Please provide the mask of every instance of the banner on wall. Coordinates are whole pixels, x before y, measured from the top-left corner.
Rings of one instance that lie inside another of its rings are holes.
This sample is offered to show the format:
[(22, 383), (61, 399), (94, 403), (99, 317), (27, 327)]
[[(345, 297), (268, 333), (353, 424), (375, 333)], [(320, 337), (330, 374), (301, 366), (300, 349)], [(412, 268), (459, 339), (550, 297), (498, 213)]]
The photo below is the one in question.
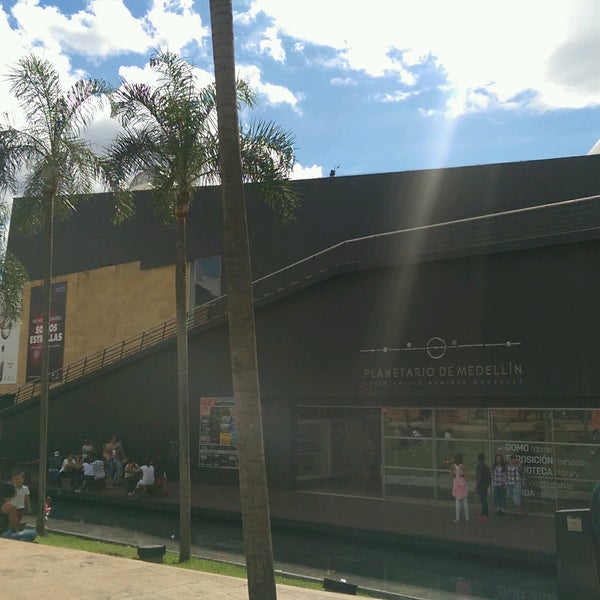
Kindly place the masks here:
[[(51, 374), (51, 381), (60, 381), (62, 377), (62, 372), (64, 352), (67, 282), (53, 283), (51, 289), (51, 306), (49, 352), (49, 370)], [(36, 286), (31, 289), (27, 362), (27, 369), (26, 376), (28, 382), (41, 376), (42, 345), (43, 331), (43, 286)]]
[(234, 399), (230, 397), (202, 397), (200, 401), (199, 454), (199, 467), (225, 468), (232, 469), (238, 468), (237, 435), (237, 430)]
[(18, 355), (20, 332), (20, 322), (13, 322), (6, 318), (4, 314), (0, 314), (0, 384), (15, 384), (17, 380)]

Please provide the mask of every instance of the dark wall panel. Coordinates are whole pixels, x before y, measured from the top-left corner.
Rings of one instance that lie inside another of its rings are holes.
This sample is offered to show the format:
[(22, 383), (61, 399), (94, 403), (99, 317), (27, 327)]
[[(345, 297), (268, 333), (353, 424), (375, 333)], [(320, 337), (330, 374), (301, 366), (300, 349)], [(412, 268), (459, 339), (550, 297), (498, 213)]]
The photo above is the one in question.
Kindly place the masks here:
[[(594, 195), (600, 190), (600, 155), (545, 160), (357, 176), (324, 178), (291, 182), (303, 200), (295, 221), (285, 228), (277, 224), (273, 212), (263, 201), (260, 185), (248, 184), (245, 189), (254, 277), (260, 277), (343, 241), (372, 234)], [(111, 224), (115, 206), (109, 194), (99, 194), (81, 205), (68, 221), (55, 223), (54, 267), (56, 276), (105, 266), (140, 260), (143, 268), (173, 264), (175, 256), (174, 230), (165, 226), (154, 213), (151, 193), (145, 191), (135, 193), (136, 217), (117, 227)], [(197, 188), (188, 219), (188, 258), (220, 253), (222, 232), (220, 189), (213, 187)], [(11, 229), (8, 246), (26, 266), (32, 279), (42, 278), (42, 236), (28, 238)]]
[(595, 274), (600, 266), (600, 244), (587, 244), (426, 264), (414, 269), (380, 270), (337, 276), (258, 312), (259, 340), (262, 353), (273, 361), (263, 379), (264, 395), (302, 400), (312, 398), (339, 403), (349, 399), (367, 402), (445, 401), (467, 400), (479, 403), (507, 403), (565, 401), (600, 397), (600, 374), (594, 365), (596, 340), (592, 332), (600, 330), (600, 318), (595, 308), (600, 300), (600, 291)]
[[(293, 481), (293, 434), (295, 406), (306, 403), (355, 406), (430, 405), (529, 406), (597, 406), (600, 396), (596, 332), (600, 330), (600, 286), (597, 275), (600, 265), (600, 243), (579, 244), (425, 264), (415, 268), (362, 271), (338, 276), (257, 310), (256, 318), (265, 441), (269, 482), (272, 487), (285, 487)], [(177, 440), (177, 393), (175, 347), (174, 343), (52, 396), (50, 407), (49, 450), (76, 451), (87, 435), (99, 445), (113, 433), (122, 436), (126, 451), (140, 460), (157, 451), (168, 457), (170, 440)], [(192, 466), (198, 455), (199, 400), (203, 396), (228, 396), (232, 394), (226, 325), (222, 325), (190, 338), (190, 410)], [(36, 403), (3, 416), (0, 455), (27, 460), (37, 457), (38, 412)], [(232, 481), (235, 474), (193, 470), (192, 476), (203, 481)]]

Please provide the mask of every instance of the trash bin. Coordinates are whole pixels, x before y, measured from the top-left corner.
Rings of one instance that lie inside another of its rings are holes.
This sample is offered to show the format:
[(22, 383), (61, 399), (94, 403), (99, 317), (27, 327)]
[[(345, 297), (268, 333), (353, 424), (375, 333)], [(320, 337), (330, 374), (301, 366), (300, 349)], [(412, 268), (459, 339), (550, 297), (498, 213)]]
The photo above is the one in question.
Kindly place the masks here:
[(598, 566), (598, 560), (599, 550), (593, 535), (589, 509), (569, 509), (557, 511), (555, 522), (557, 557), (557, 594), (558, 600), (598, 600), (600, 596), (600, 580)]
[(161, 563), (163, 562), (163, 558), (166, 552), (166, 545), (141, 545), (137, 547), (138, 558), (146, 562)]

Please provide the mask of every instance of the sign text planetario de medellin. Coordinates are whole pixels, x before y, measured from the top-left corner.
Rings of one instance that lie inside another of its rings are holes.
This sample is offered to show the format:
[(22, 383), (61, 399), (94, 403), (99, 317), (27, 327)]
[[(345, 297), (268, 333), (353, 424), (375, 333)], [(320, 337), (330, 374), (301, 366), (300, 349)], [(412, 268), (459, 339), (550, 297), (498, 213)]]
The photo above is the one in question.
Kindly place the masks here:
[[(521, 346), (522, 342), (466, 343), (460, 344), (455, 339), (448, 345), (442, 338), (433, 337), (423, 346), (414, 345), (409, 342), (401, 347), (393, 348), (388, 347), (364, 349), (360, 353), (375, 355), (386, 355), (385, 365), (380, 364), (384, 361), (380, 357), (368, 362), (375, 363), (362, 367), (362, 378), (365, 385), (436, 385), (440, 384), (463, 385), (517, 385), (523, 382), (524, 370), (522, 362), (518, 360), (511, 360), (506, 354)], [(478, 358), (483, 360), (468, 362), (464, 361), (464, 351), (478, 350)], [(455, 354), (455, 364), (439, 364), (439, 359), (448, 358), (450, 353)], [(390, 365), (390, 356), (395, 356), (391, 360), (396, 364)], [(494, 351), (486, 358), (486, 351)]]

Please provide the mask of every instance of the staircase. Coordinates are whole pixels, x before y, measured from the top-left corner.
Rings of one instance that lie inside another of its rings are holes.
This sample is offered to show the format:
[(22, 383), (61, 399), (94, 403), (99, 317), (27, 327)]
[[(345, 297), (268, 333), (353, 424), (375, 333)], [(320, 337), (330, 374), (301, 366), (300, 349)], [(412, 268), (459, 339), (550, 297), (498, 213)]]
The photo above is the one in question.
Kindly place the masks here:
[[(253, 282), (254, 307), (259, 307), (339, 274), (360, 269), (395, 266), (414, 261), (428, 261), (493, 251), (512, 251), (524, 248), (600, 238), (600, 195), (544, 205), (393, 231), (344, 241), (272, 273)], [(51, 373), (49, 377), (51, 391), (139, 354), (175, 337), (177, 321), (173, 318), (112, 346)], [(227, 299), (224, 295), (187, 312), (187, 330), (197, 332), (225, 321), (227, 314)], [(41, 393), (41, 382), (39, 378), (20, 387), (12, 393), (0, 395), (0, 414), (16, 404), (33, 399)]]

